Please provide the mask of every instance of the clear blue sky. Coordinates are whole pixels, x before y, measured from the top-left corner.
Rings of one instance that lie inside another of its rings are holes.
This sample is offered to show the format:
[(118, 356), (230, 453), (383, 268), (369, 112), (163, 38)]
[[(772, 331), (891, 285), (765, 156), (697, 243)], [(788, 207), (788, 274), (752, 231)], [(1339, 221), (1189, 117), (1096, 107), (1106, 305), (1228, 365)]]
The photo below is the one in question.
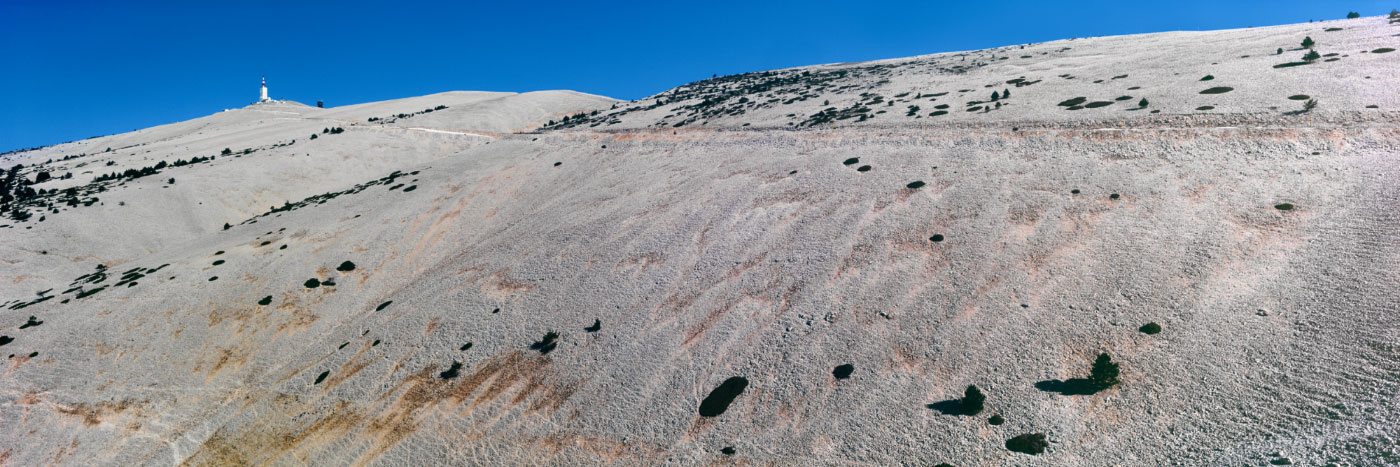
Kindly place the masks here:
[(459, 90), (519, 91), (569, 89), (632, 100), (708, 76), (814, 64), (887, 58), (1088, 36), (1260, 26), (1340, 18), (1353, 9), (1367, 16), (1385, 14), (1400, 1), (1101, 1), (1055, 2), (822, 1), (774, 2), (746, 1), (458, 1), (434, 3), (399, 0), (312, 2), (252, 0), (229, 3), (195, 0), (160, 2), (122, 1), (0, 0), (0, 83), (7, 93), (0, 102), (0, 151), (62, 142), (190, 119), (245, 105), (256, 99), (258, 78), (266, 74), (273, 97), (334, 106)]

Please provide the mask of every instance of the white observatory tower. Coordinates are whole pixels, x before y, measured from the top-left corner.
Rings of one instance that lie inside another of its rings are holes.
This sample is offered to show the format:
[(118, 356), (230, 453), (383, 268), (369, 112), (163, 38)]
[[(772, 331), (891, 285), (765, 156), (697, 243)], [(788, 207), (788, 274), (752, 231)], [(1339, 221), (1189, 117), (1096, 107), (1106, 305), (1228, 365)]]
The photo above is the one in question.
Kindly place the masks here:
[(265, 76), (262, 79), (259, 102), (268, 102), (272, 100), (268, 96), (268, 89), (267, 91)]

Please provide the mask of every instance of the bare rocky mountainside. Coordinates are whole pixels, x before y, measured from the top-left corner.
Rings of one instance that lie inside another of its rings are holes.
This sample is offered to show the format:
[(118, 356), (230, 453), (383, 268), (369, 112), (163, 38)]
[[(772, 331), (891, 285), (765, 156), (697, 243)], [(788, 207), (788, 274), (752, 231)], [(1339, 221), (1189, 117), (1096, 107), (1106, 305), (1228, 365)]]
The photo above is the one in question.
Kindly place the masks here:
[(1400, 52), (1400, 21), (1376, 17), (1250, 29), (1087, 38), (871, 62), (835, 64), (714, 77), (631, 102), (566, 91), (522, 93), (458, 92), (325, 109), (284, 101), (258, 104), (159, 127), (0, 155), (5, 202), (0, 241), (0, 465), (439, 465), (853, 464), (858, 465), (1400, 465)]

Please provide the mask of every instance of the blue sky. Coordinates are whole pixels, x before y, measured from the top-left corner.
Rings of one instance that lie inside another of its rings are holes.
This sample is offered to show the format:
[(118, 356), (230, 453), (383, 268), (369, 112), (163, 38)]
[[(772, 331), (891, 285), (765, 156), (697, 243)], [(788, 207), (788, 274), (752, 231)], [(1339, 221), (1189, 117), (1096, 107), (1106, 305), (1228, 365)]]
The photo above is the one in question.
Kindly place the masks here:
[(0, 102), (0, 151), (69, 141), (191, 119), (255, 101), (258, 78), (266, 74), (273, 97), (334, 106), (459, 90), (519, 91), (569, 89), (632, 100), (708, 76), (814, 64), (887, 58), (1079, 37), (1179, 30), (1199, 30), (1261, 26), (1341, 18), (1350, 10), (1369, 16), (1387, 13), (1400, 1), (1184, 1), (1166, 2), (1096, 1), (1063, 2), (811, 1), (789, 2), (711, 1), (581, 1), (417, 2), (412, 0), (315, 2), (279, 1), (121, 1), (0, 0), (0, 84), (8, 93)]

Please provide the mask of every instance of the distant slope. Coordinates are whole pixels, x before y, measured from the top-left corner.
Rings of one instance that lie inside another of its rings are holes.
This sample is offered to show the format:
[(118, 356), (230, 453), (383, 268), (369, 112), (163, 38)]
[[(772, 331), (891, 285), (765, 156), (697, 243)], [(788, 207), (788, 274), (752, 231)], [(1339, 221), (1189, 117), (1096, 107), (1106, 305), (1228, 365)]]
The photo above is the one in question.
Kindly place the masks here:
[[(692, 83), (597, 114), (557, 124), (555, 128), (610, 130), (650, 128), (817, 128), (854, 125), (878, 127), (1019, 121), (1027, 122), (1137, 119), (1190, 114), (1252, 113), (1277, 114), (1301, 109), (1302, 102), (1288, 99), (1300, 95), (1319, 98), (1324, 110), (1400, 110), (1400, 74), (1387, 71), (1400, 68), (1400, 53), (1387, 52), (1396, 48), (1395, 28), (1379, 17), (1361, 19), (1219, 31), (1181, 32), (1076, 39), (898, 59), (802, 67), (718, 77)], [(1300, 63), (1307, 51), (1298, 44), (1311, 36), (1321, 57), (1310, 64), (1282, 67), (1276, 65)], [(1140, 100), (1148, 99), (1148, 107), (1138, 108)], [(1223, 93), (1202, 94), (1212, 87)], [(1009, 96), (992, 100), (992, 92)]]
[[(23, 164), (23, 177), (33, 181), (39, 172), (47, 172), (56, 178), (30, 186), (50, 193), (15, 203), (0, 224), (15, 241), (0, 245), (0, 254), (24, 263), (23, 270), (75, 271), (71, 261), (95, 255), (100, 261), (122, 263), (185, 239), (218, 231), (225, 222), (235, 224), (288, 202), (345, 189), (401, 168), (452, 156), (495, 139), (489, 135), (537, 126), (570, 112), (607, 108), (616, 100), (574, 92), (552, 91), (525, 93), (454, 92), (322, 110), (292, 102), (262, 103), (177, 123), (7, 155), (4, 167)], [(101, 176), (157, 167), (168, 166), (149, 176), (96, 181)], [(20, 278), (26, 274), (0, 267), (0, 277)], [(404, 118), (391, 117), (439, 107), (443, 109)], [(15, 211), (30, 213), (29, 221), (15, 221)], [(197, 158), (210, 160), (183, 166), (172, 165)], [(371, 117), (388, 117), (391, 122), (368, 122)], [(18, 282), (0, 282), (0, 292)]]

